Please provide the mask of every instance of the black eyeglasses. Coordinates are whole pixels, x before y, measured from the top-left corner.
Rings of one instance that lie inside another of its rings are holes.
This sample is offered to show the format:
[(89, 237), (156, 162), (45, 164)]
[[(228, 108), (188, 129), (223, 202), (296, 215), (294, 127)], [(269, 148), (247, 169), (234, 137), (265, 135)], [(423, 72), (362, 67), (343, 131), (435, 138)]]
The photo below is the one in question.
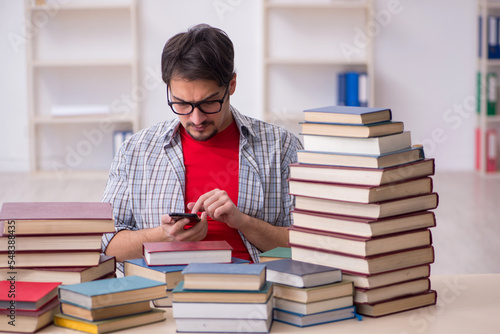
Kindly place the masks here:
[(167, 85), (167, 100), (168, 104), (171, 108), (174, 113), (180, 115), (190, 115), (196, 107), (202, 112), (206, 114), (214, 114), (220, 112), (228, 91), (229, 83), (226, 87), (225, 92), (223, 96), (220, 100), (205, 100), (198, 102), (194, 103), (188, 102), (171, 102), (169, 96), (169, 90)]

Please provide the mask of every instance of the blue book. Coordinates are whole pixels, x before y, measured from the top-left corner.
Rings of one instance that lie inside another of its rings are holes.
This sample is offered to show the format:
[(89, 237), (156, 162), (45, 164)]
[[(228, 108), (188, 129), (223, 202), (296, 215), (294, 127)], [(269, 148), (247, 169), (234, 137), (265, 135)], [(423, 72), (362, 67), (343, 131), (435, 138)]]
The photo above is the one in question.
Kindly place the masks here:
[(167, 284), (167, 290), (172, 290), (183, 278), (182, 272), (186, 267), (188, 265), (177, 265), (155, 266), (148, 266), (144, 258), (137, 258), (139, 259), (125, 260), (124, 263), (124, 276), (140, 276)]
[(355, 72), (347, 72), (345, 82), (346, 80), (346, 94), (345, 105), (348, 106), (358, 106), (360, 105), (359, 100), (359, 73)]
[(337, 87), (337, 104), (340, 106), (345, 106), (346, 104), (346, 74), (343, 72), (338, 74)]
[(91, 309), (118, 305), (154, 299), (163, 298), (167, 296), (165, 284), (160, 282), (137, 276), (128, 276), (117, 278), (99, 280), (70, 285), (63, 285), (59, 287), (59, 297), (60, 301), (80, 306), (84, 308)]
[(358, 107), (354, 106), (326, 106), (322, 107), (309, 109), (304, 110), (304, 120), (308, 122), (321, 122), (332, 123), (355, 124), (371, 124), (386, 121), (390, 121), (392, 118), (392, 111), (388, 108)]
[(260, 290), (253, 291), (249, 290), (209, 290), (205, 289), (197, 290), (184, 288), (184, 282), (181, 281), (173, 290), (173, 302), (199, 302), (222, 303), (232, 303), (236, 302), (241, 303), (265, 303), (273, 293), (273, 283), (269, 282), (265, 282), (265, 283)]
[(344, 308), (336, 309), (307, 315), (291, 312), (283, 310), (275, 309), (273, 314), (274, 320), (282, 322), (293, 325), (299, 327), (305, 327), (327, 323), (349, 319), (356, 318), (356, 311), (355, 306), (351, 306)]
[(256, 291), (261, 289), (266, 280), (266, 268), (264, 264), (251, 264), (245, 265), (230, 263), (191, 263), (183, 270), (184, 284), (185, 289), (229, 290), (251, 290)]
[(299, 261), (291, 259), (282, 259), (278, 260), (266, 262), (266, 271), (267, 281), (290, 286), (302, 288), (303, 287), (310, 287), (333, 283), (342, 281), (342, 273), (340, 269), (329, 266), (322, 265)]

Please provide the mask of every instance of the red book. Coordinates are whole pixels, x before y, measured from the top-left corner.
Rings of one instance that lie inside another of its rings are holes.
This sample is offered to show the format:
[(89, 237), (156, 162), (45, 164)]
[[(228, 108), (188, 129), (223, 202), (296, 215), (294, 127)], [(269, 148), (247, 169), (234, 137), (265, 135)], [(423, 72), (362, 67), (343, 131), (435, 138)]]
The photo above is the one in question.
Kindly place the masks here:
[(227, 241), (186, 241), (184, 242), (166, 242), (144, 243), (143, 248), (144, 259), (148, 265), (175, 265), (188, 264), (192, 262), (203, 263), (231, 263), (232, 248)]
[(57, 289), (61, 282), (34, 282), (12, 281), (0, 281), (0, 309), (11, 309), (12, 305), (16, 310), (38, 310), (57, 296)]
[(10, 309), (0, 309), (0, 314), (4, 320), (0, 322), (0, 331), (12, 333), (14, 329), (16, 332), (29, 333), (33, 333), (44, 327), (51, 325), (55, 314), (59, 313), (59, 299), (55, 296), (53, 299), (39, 309), (37, 310), (26, 310), (16, 309), (15, 314), (12, 314)]
[(115, 231), (111, 204), (99, 202), (9, 202), (4, 203), (0, 211), (0, 222), (4, 221), (1, 231), (3, 235), (18, 235), (27, 234), (31, 235), (42, 234), (65, 234), (88, 233), (106, 233)]

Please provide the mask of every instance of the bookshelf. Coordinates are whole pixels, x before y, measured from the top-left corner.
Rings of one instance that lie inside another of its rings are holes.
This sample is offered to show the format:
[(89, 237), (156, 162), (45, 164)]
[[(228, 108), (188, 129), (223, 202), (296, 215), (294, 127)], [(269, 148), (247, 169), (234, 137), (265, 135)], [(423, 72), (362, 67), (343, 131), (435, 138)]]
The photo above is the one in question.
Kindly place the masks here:
[(370, 23), (377, 24), (373, 17), (373, 0), (263, 0), (262, 30), (263, 34), (262, 108), (264, 120), (284, 127), (298, 135), (300, 130), (299, 122), (303, 120), (302, 110), (306, 109), (337, 104), (337, 73), (348, 71), (366, 72), (368, 76), (367, 93), (369, 107), (374, 105), (374, 80), (373, 53), (374, 35), (367, 30)]
[(25, 0), (27, 81), (30, 170), (33, 174), (80, 175), (103, 175), (108, 172), (113, 156), (113, 136), (116, 131), (139, 131), (138, 104), (140, 100), (138, 73), (136, 0), (70, 0), (62, 2), (55, 0)]
[[(498, 86), (500, 75), (500, 47), (498, 48), (497, 55), (490, 55), (490, 26), (488, 22), (490, 16), (499, 18), (496, 22), (500, 21), (500, 3), (484, 0), (478, 0), (478, 52), (476, 85), (478, 99), (476, 121), (476, 169), (480, 175), (487, 177), (500, 177), (500, 162), (499, 158), (500, 136), (500, 110), (498, 104)], [(492, 37), (495, 39), (494, 34), (498, 38), (499, 29), (494, 29)], [(491, 81), (488, 76), (492, 74)], [(491, 84), (493, 80), (496, 84)]]

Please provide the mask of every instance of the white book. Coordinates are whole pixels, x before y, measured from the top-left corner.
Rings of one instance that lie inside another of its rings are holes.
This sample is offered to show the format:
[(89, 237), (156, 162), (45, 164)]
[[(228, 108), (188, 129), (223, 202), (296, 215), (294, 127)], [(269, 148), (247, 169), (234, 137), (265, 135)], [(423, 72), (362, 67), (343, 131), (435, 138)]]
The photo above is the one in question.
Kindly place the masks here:
[(222, 319), (200, 318), (176, 318), (175, 320), (178, 333), (185, 332), (224, 333), (269, 333), (273, 319), (270, 315), (267, 319)]
[(273, 299), (271, 296), (266, 303), (228, 303), (194, 302), (172, 302), (172, 314), (175, 319), (186, 318), (194, 318), (245, 319), (266, 319), (271, 316), (273, 305)]
[(404, 132), (392, 135), (378, 137), (364, 138), (345, 137), (335, 136), (311, 135), (303, 134), (304, 144), (304, 149), (310, 151), (316, 151), (338, 153), (342, 153), (374, 155), (378, 155), (405, 149), (411, 147), (411, 138), (410, 131), (404, 131)]

